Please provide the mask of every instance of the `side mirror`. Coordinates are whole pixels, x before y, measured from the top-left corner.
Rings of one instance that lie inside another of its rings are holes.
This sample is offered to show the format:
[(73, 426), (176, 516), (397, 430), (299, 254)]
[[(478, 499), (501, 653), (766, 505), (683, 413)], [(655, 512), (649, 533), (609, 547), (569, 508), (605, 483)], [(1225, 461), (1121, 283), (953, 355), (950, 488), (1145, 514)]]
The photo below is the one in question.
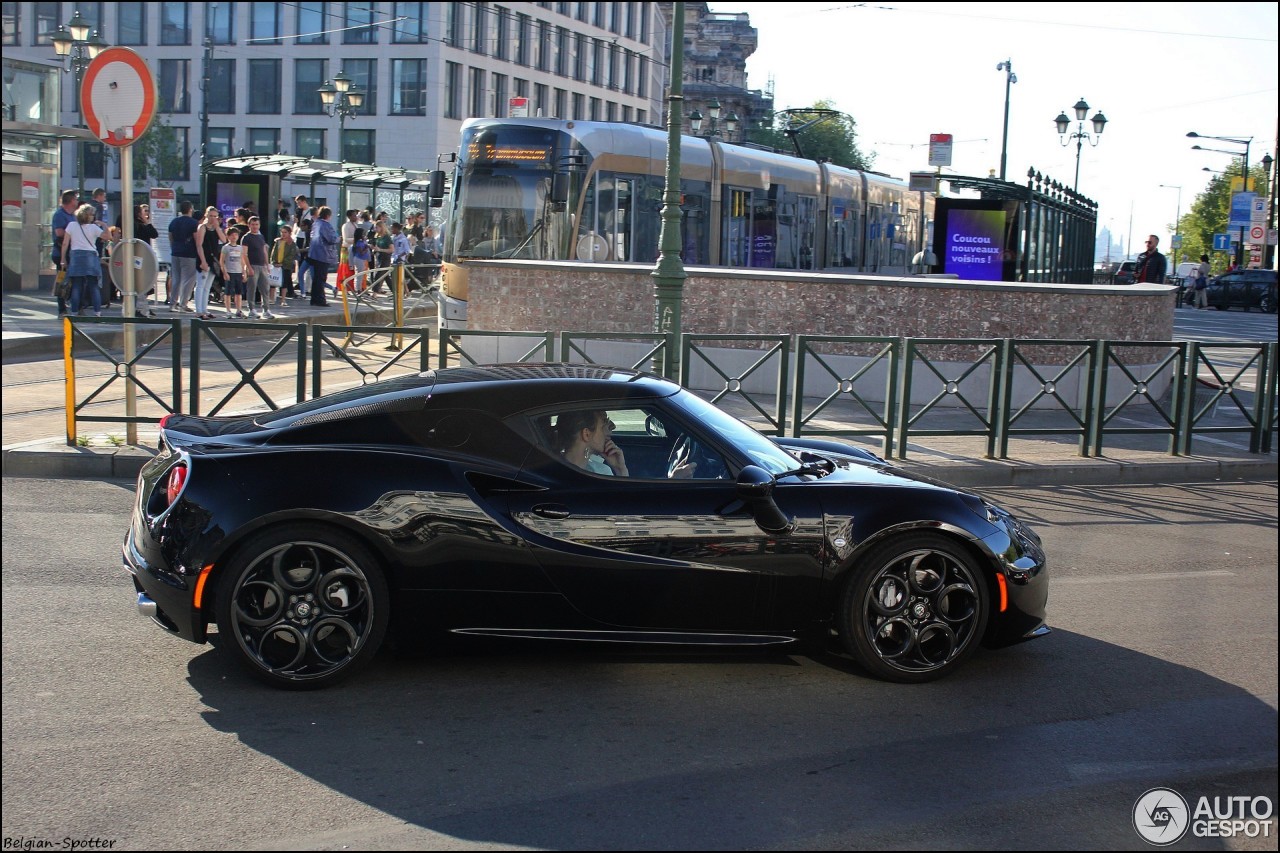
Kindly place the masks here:
[(773, 499), (774, 477), (761, 467), (753, 465), (743, 467), (737, 481), (737, 496), (747, 505), (758, 525), (764, 532), (772, 534), (788, 534), (794, 529), (794, 522), (785, 515)]
[(557, 173), (553, 175), (551, 188), (550, 201), (555, 204), (563, 204), (567, 203), (569, 195), (569, 174), (565, 173)]
[(429, 178), (428, 197), (433, 200), (442, 199), (444, 194), (445, 172), (441, 170), (435, 170), (430, 173)]

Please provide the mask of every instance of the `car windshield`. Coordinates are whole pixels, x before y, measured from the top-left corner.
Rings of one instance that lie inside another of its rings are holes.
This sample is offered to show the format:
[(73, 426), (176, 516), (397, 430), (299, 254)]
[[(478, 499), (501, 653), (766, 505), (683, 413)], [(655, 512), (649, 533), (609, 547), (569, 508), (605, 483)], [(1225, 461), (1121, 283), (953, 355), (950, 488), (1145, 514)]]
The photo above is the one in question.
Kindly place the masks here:
[(789, 455), (766, 437), (732, 416), (687, 390), (683, 390), (670, 399), (688, 416), (690, 422), (699, 423), (716, 434), (724, 443), (735, 448), (755, 464), (775, 475), (797, 468), (797, 460)]

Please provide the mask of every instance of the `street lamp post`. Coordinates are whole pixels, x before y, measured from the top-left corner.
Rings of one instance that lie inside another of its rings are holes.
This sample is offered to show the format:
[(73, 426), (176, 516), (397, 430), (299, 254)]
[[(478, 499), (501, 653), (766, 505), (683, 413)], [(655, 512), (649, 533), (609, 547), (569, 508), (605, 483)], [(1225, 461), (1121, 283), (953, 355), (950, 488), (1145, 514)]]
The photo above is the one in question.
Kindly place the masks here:
[(1077, 144), (1075, 179), (1073, 186), (1073, 192), (1078, 192), (1078, 185), (1081, 151), (1084, 140), (1088, 140), (1092, 147), (1096, 147), (1108, 121), (1102, 112), (1098, 111), (1092, 119), (1093, 134), (1086, 132), (1083, 124), (1090, 106), (1081, 98), (1073, 107), (1078, 125), (1077, 131), (1067, 135), (1070, 121), (1064, 110), (1055, 120), (1060, 139), (1060, 144), (1065, 148), (1071, 140), (1076, 140)]
[[(339, 161), (345, 161), (343, 146), (343, 138), (346, 119), (357, 114), (364, 101), (365, 93), (349, 79), (341, 69), (332, 81), (326, 81), (318, 90), (325, 114), (332, 116), (336, 115), (339, 119), (338, 156)], [(340, 190), (339, 206), (345, 211), (346, 197), (346, 186), (345, 178)]]
[(665, 370), (667, 378), (680, 381), (680, 338), (682, 331), (682, 311), (683, 285), (687, 277), (682, 258), (681, 199), (681, 140), (682, 118), (685, 3), (676, 1), (672, 21), (671, 48), (672, 56), (668, 97), (668, 128), (665, 177), (659, 241), (659, 256), (653, 273), (655, 296), (655, 331), (667, 336)]
[[(96, 30), (90, 33), (91, 27), (77, 10), (65, 28), (61, 27), (50, 38), (57, 56), (70, 58), (70, 68), (62, 70), (73, 72), (76, 84), (75, 97), (77, 120), (77, 127), (84, 127), (80, 90), (84, 74), (91, 62), (108, 44)], [(78, 188), (82, 199), (85, 191), (84, 170), (84, 139), (77, 140), (77, 166)]]
[(1173, 246), (1172, 251), (1172, 259), (1173, 269), (1176, 273), (1177, 267), (1177, 256), (1178, 248), (1176, 244), (1180, 241), (1180, 210), (1181, 186), (1159, 184), (1164, 188), (1172, 188), (1177, 190), (1177, 206), (1176, 210), (1174, 239), (1170, 241)]
[(1276, 198), (1276, 186), (1272, 174), (1272, 167), (1275, 161), (1270, 154), (1265, 154), (1262, 163), (1266, 177), (1268, 193), (1268, 200), (1265, 243), (1263, 268), (1273, 269), (1274, 248), (1271, 242), (1271, 234), (1274, 227), (1274, 213)]
[[(714, 99), (707, 105), (710, 123), (706, 138), (715, 138), (720, 136), (719, 127), (722, 105)], [(724, 128), (731, 142), (740, 120), (736, 113), (731, 111), (724, 119)], [(701, 130), (704, 119), (703, 115), (696, 109), (689, 114), (690, 127), (694, 135), (701, 135)]]
[[(1249, 158), (1249, 150), (1253, 137), (1244, 138), (1203, 135), (1193, 131), (1187, 133), (1187, 138), (1208, 139), (1240, 145), (1244, 147), (1241, 169), (1242, 183), (1242, 192), (1249, 192), (1248, 162)], [(1239, 269), (1244, 267), (1244, 257), (1245, 235), (1246, 228), (1241, 226), (1236, 258), (1236, 265)], [(1228, 154), (1232, 156), (1238, 156), (1241, 152), (1220, 149), (1208, 148), (1198, 145), (1192, 145), (1192, 150), (1201, 150)]]
[(1006, 91), (1004, 111), (1004, 119), (1002, 139), (1002, 145), (999, 176), (1002, 181), (1006, 179), (1007, 152), (1007, 144), (1009, 124), (1009, 118), (1011, 85), (1017, 82), (1017, 78), (1012, 69), (1011, 59), (997, 64), (997, 71), (1006, 71)]

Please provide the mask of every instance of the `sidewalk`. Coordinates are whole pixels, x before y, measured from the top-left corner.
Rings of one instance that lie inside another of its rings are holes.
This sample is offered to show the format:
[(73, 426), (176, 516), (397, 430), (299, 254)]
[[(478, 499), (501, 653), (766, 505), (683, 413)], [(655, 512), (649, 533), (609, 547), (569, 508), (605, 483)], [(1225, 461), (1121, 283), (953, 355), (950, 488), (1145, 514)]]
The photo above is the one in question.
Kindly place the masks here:
[[(1079, 457), (1074, 436), (1027, 437), (1011, 440), (1009, 460), (985, 459), (985, 438), (969, 436), (911, 437), (906, 460), (892, 460), (905, 470), (963, 486), (1099, 485), (1104, 484), (1194, 482), (1246, 479), (1277, 479), (1277, 451), (1266, 454), (1248, 454), (1245, 436), (1238, 434), (1196, 436), (1192, 456), (1178, 457), (1167, 454), (1167, 437), (1155, 435), (1113, 437), (1105, 448), (1103, 458)], [(9, 476), (133, 479), (156, 447), (156, 432), (139, 432), (139, 446), (118, 448), (110, 446), (69, 447), (56, 425), (48, 438), (4, 447), (3, 474)], [(3, 293), (3, 349), (5, 362), (59, 358), (62, 352), (62, 327), (51, 295)], [(304, 299), (292, 300), (276, 323), (344, 324), (341, 301), (330, 296), (328, 308), (313, 308)], [(89, 330), (104, 347), (118, 346), (119, 331), (106, 326)], [(753, 413), (747, 404), (730, 396), (719, 404), (727, 411), (749, 420)], [(412, 316), (411, 325), (434, 324), (435, 306), (424, 306)], [(879, 442), (862, 438), (853, 442), (883, 456)], [(156, 311), (158, 320), (174, 316), (162, 304)], [(105, 314), (119, 316), (118, 304)], [(220, 317), (224, 312), (220, 306), (213, 311)]]

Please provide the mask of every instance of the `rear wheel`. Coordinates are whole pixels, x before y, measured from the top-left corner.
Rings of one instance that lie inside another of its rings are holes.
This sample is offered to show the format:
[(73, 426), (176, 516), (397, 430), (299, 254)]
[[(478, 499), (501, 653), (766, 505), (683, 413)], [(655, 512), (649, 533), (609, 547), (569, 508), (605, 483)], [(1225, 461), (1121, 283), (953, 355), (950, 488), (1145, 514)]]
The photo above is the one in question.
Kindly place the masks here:
[(876, 547), (865, 555), (845, 586), (839, 616), (841, 636), (848, 652), (873, 675), (892, 681), (918, 684), (948, 675), (973, 653), (986, 629), (990, 608), (986, 582), (977, 561), (955, 542), (940, 534), (928, 532), (899, 537)]
[(264, 532), (247, 543), (232, 562), (220, 584), (215, 606), (219, 631), (225, 638), (225, 646), (253, 676), (273, 686), (288, 689), (317, 689), (335, 684), (369, 663), (386, 635), (389, 613), (389, 595), (379, 565), (370, 551), (348, 534), (316, 526), (295, 524)]
[(1263, 295), (1260, 300), (1259, 307), (1262, 312), (1269, 313), (1276, 313), (1277, 309), (1276, 299), (1270, 295)]

